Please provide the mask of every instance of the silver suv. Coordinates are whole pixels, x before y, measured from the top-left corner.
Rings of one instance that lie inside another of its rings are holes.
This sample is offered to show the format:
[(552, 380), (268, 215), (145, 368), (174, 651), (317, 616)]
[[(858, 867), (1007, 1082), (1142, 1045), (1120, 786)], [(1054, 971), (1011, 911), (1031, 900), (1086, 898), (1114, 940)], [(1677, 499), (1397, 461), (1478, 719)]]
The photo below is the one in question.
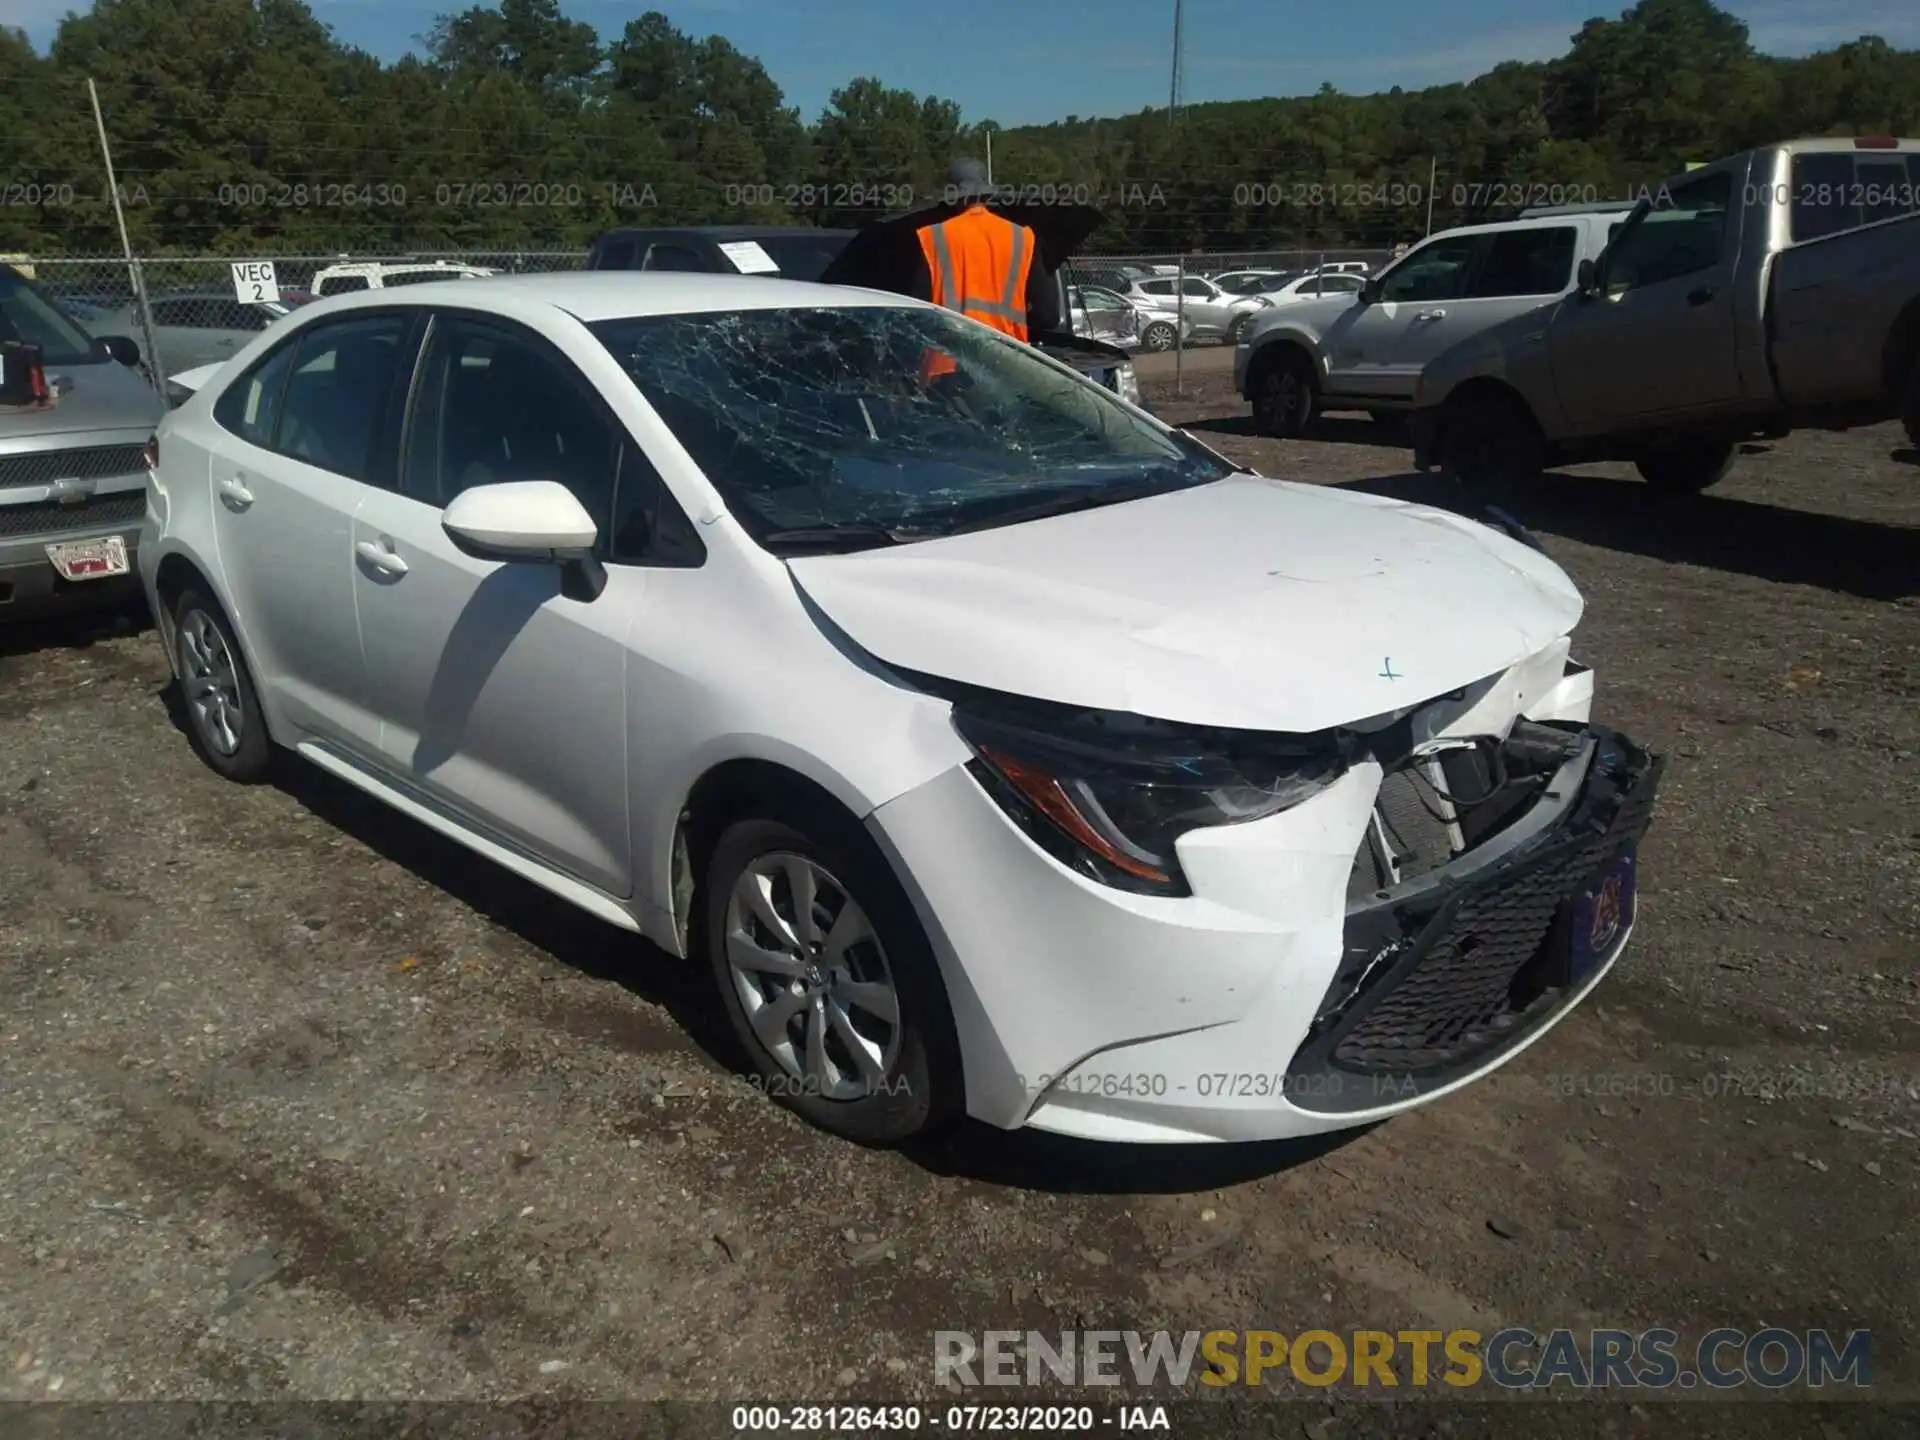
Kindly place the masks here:
[(93, 337), (12, 267), (0, 264), (0, 368), (0, 483), (0, 622), (71, 603), (128, 599), (139, 591), (133, 563), (145, 505), (147, 468), (143, 453), (167, 407), (139, 370), (139, 348), (126, 336)]
[(1382, 421), (1410, 408), (1422, 368), (1458, 342), (1551, 305), (1575, 289), (1580, 261), (1596, 258), (1632, 207), (1625, 205), (1592, 205), (1525, 213), (1513, 220), (1441, 231), (1363, 285), (1358, 294), (1294, 302), (1265, 310), (1244, 336), (1235, 356), (1235, 387), (1251, 404), (1256, 431), (1289, 439), (1305, 433), (1314, 415), (1324, 410), (1366, 410)]
[(1271, 305), (1264, 296), (1236, 294), (1200, 276), (1163, 275), (1135, 280), (1131, 287), (1121, 292), (1130, 302), (1167, 319), (1183, 318), (1190, 335), (1197, 338), (1215, 338), (1237, 343), (1254, 320)]

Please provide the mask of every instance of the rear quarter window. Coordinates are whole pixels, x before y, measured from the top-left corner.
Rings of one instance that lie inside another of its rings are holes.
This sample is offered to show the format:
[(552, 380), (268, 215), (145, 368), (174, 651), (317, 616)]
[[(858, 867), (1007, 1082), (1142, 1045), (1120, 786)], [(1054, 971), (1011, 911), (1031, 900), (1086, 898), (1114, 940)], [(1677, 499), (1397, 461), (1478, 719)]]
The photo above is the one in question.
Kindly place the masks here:
[(1920, 155), (1879, 150), (1796, 154), (1792, 159), (1789, 202), (1791, 237), (1796, 242), (1815, 239), (1906, 214), (1920, 212)]

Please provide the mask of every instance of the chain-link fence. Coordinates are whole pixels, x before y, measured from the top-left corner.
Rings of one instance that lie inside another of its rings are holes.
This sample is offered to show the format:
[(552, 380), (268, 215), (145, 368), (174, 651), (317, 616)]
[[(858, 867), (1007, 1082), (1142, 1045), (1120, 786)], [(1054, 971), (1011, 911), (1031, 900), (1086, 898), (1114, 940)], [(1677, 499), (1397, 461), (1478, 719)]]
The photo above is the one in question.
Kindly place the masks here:
[[(150, 357), (145, 370), (155, 378), (222, 361), (301, 303), (346, 291), (384, 288), (449, 278), (565, 271), (584, 267), (585, 251), (423, 252), (375, 255), (223, 255), (122, 257), (13, 255), (0, 257), (29, 275), (91, 334), (131, 336)], [(1088, 256), (1074, 262), (1078, 281), (1127, 288), (1123, 277), (1149, 272), (1208, 277), (1245, 269), (1303, 270), (1359, 262), (1375, 272), (1394, 257), (1390, 250), (1296, 250)], [(271, 261), (277, 296), (263, 290), (250, 300), (234, 282), (235, 265)], [(146, 310), (143, 315), (136, 287), (145, 291)]]
[[(321, 296), (449, 279), (571, 270), (583, 267), (586, 253), (574, 251), (426, 252), (379, 255), (255, 255), (114, 257), (6, 257), (93, 335), (126, 335), (136, 340), (150, 357), (145, 368), (151, 379), (222, 361), (296, 307)], [(273, 264), (275, 288), (245, 299), (234, 278), (235, 265), (262, 261)], [(143, 315), (136, 287), (145, 291), (146, 311)]]
[(1142, 254), (1093, 254), (1075, 262), (1078, 269), (1131, 267), (1157, 270), (1167, 274), (1182, 273), (1205, 277), (1242, 270), (1306, 271), (1326, 266), (1365, 265), (1370, 273), (1382, 268), (1397, 256), (1391, 249), (1344, 248), (1312, 249), (1293, 248), (1251, 251)]

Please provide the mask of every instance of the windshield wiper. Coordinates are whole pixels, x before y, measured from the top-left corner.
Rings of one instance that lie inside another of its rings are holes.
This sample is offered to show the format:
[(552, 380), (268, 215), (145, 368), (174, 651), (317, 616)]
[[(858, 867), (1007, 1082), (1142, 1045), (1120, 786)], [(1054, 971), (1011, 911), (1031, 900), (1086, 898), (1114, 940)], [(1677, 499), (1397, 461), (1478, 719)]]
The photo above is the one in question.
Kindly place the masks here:
[(780, 529), (765, 533), (759, 537), (762, 544), (798, 548), (871, 548), (908, 543), (931, 537), (934, 532), (898, 526), (885, 526), (867, 523), (848, 524)]

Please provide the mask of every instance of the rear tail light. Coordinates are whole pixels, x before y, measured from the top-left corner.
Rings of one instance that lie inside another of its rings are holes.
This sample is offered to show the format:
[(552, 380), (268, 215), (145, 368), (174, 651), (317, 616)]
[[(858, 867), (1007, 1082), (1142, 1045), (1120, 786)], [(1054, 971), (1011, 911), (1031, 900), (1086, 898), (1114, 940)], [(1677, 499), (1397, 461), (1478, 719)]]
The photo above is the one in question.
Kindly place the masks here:
[(1856, 137), (1853, 143), (1856, 149), (1867, 149), (1882, 150), (1897, 149), (1900, 142), (1896, 137), (1877, 137)]

